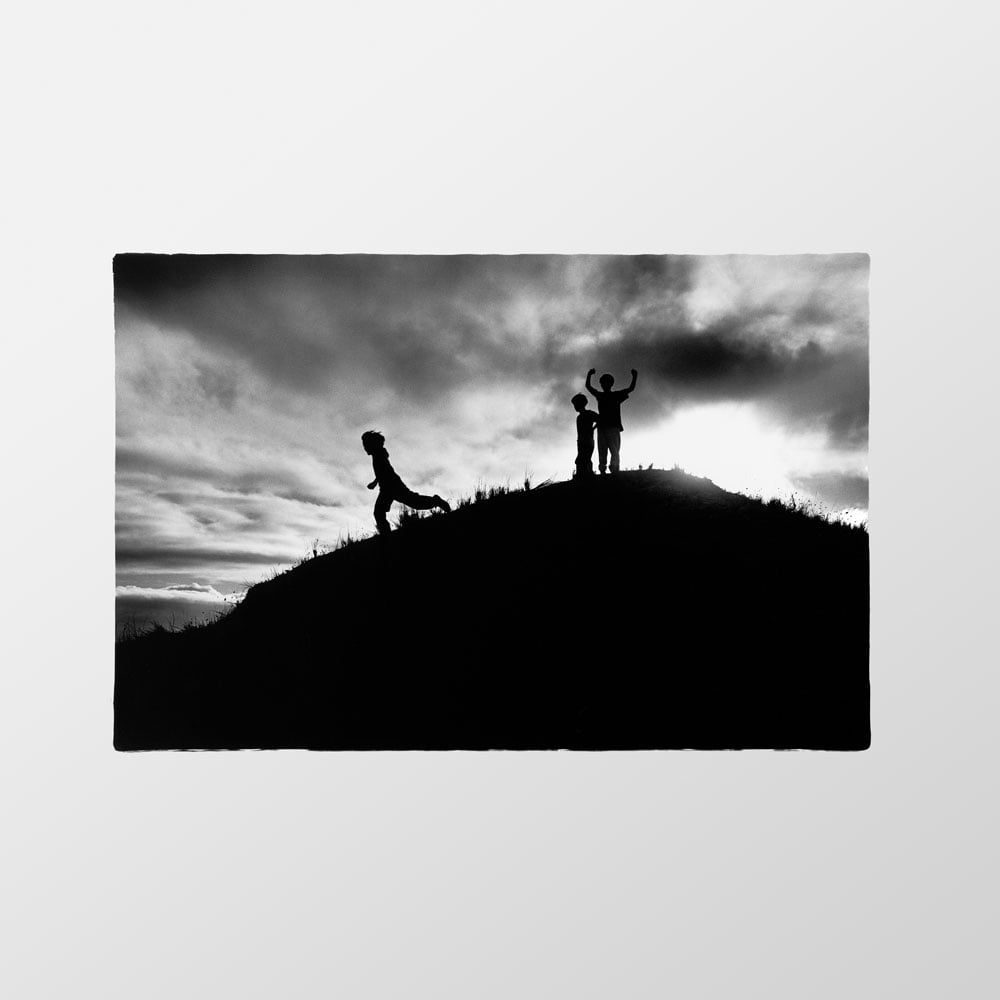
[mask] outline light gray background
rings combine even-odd
[[[996,995],[996,539],[996,15],[984,3],[375,5],[203,3],[22,5],[6,17],[3,46],[4,139],[2,417],[6,475],[0,729],[3,788],[0,989],[14,998],[423,997],[984,997]],[[862,754],[116,754],[112,752],[113,434],[112,253],[193,249],[205,251],[869,251],[872,256],[872,750]],[[673,622],[624,624],[622,642],[656,641],[666,662]]]

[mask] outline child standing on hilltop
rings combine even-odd
[[[600,474],[605,474],[608,452],[611,454],[610,470],[613,474],[619,471],[620,457],[620,436],[623,429],[620,409],[621,403],[627,399],[636,386],[637,370],[631,369],[631,384],[625,390],[613,391],[614,377],[606,373],[600,377],[599,382],[603,391],[596,391],[590,382],[597,369],[591,368],[587,374],[585,387],[597,401],[599,416],[597,438]]]
[[[592,459],[594,448],[594,429],[598,422],[598,414],[586,408],[588,398],[580,392],[571,398],[571,402],[578,414],[576,420],[577,438],[576,477],[580,478],[593,475]]]
[[[386,516],[392,503],[397,501],[415,509],[422,510],[437,508],[443,511],[451,511],[450,505],[438,495],[428,496],[418,494],[407,488],[390,463],[383,434],[370,429],[363,434],[361,439],[364,451],[372,457],[375,479],[366,487],[371,490],[379,486],[379,492],[374,509],[374,515],[379,534],[386,534],[391,530]]]

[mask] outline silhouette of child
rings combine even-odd
[[[375,479],[366,486],[369,490],[379,487],[379,494],[374,505],[374,515],[379,534],[385,534],[391,530],[386,516],[393,502],[397,501],[415,509],[424,510],[436,508],[446,511],[451,511],[450,505],[437,494],[432,497],[418,494],[407,488],[390,463],[388,453],[384,445],[384,436],[377,431],[369,430],[363,434],[361,439],[364,451],[372,457]]]
[[[594,449],[594,429],[598,422],[598,414],[586,409],[587,397],[580,392],[571,398],[571,402],[578,414],[576,419],[577,439],[576,477],[593,476],[592,458]]]
[[[596,391],[590,382],[597,369],[591,368],[587,373],[585,387],[596,399],[598,407],[598,419],[597,440],[600,474],[605,474],[608,454],[610,450],[610,471],[614,473],[619,471],[620,448],[620,435],[623,430],[620,411],[621,403],[626,400],[635,388],[637,379],[637,370],[631,369],[631,382],[626,390],[613,391],[614,377],[608,373],[603,375],[598,379],[603,391]]]

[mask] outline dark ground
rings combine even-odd
[[[181,748],[447,749],[802,748],[857,750],[869,747],[868,626],[869,622],[868,533],[746,498],[679,472],[639,471],[580,485],[562,483],[510,494],[410,524],[384,538],[372,538],[315,559],[252,589],[239,607],[215,625],[176,634],[159,632],[116,646],[115,747],[122,750]]]

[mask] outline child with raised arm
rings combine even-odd
[[[386,534],[391,530],[386,515],[392,503],[397,501],[415,509],[422,510],[437,508],[443,511],[451,511],[450,505],[438,495],[428,496],[418,494],[407,488],[390,463],[383,434],[370,429],[362,435],[362,444],[365,452],[371,456],[375,478],[367,487],[371,490],[378,486],[379,492],[374,509],[374,515],[379,534]]]
[[[619,471],[620,461],[620,435],[623,430],[620,407],[636,387],[637,370],[631,369],[631,384],[625,390],[613,391],[614,377],[606,373],[599,378],[602,391],[595,390],[590,382],[596,371],[594,367],[587,372],[585,387],[595,398],[598,406],[598,418],[597,441],[600,474],[605,474],[608,454],[610,452],[610,471],[614,473]]]
[[[571,402],[578,414],[576,420],[577,438],[576,477],[581,478],[593,475],[592,459],[594,448],[594,430],[598,420],[598,415],[587,408],[587,397],[580,392],[571,398]]]

